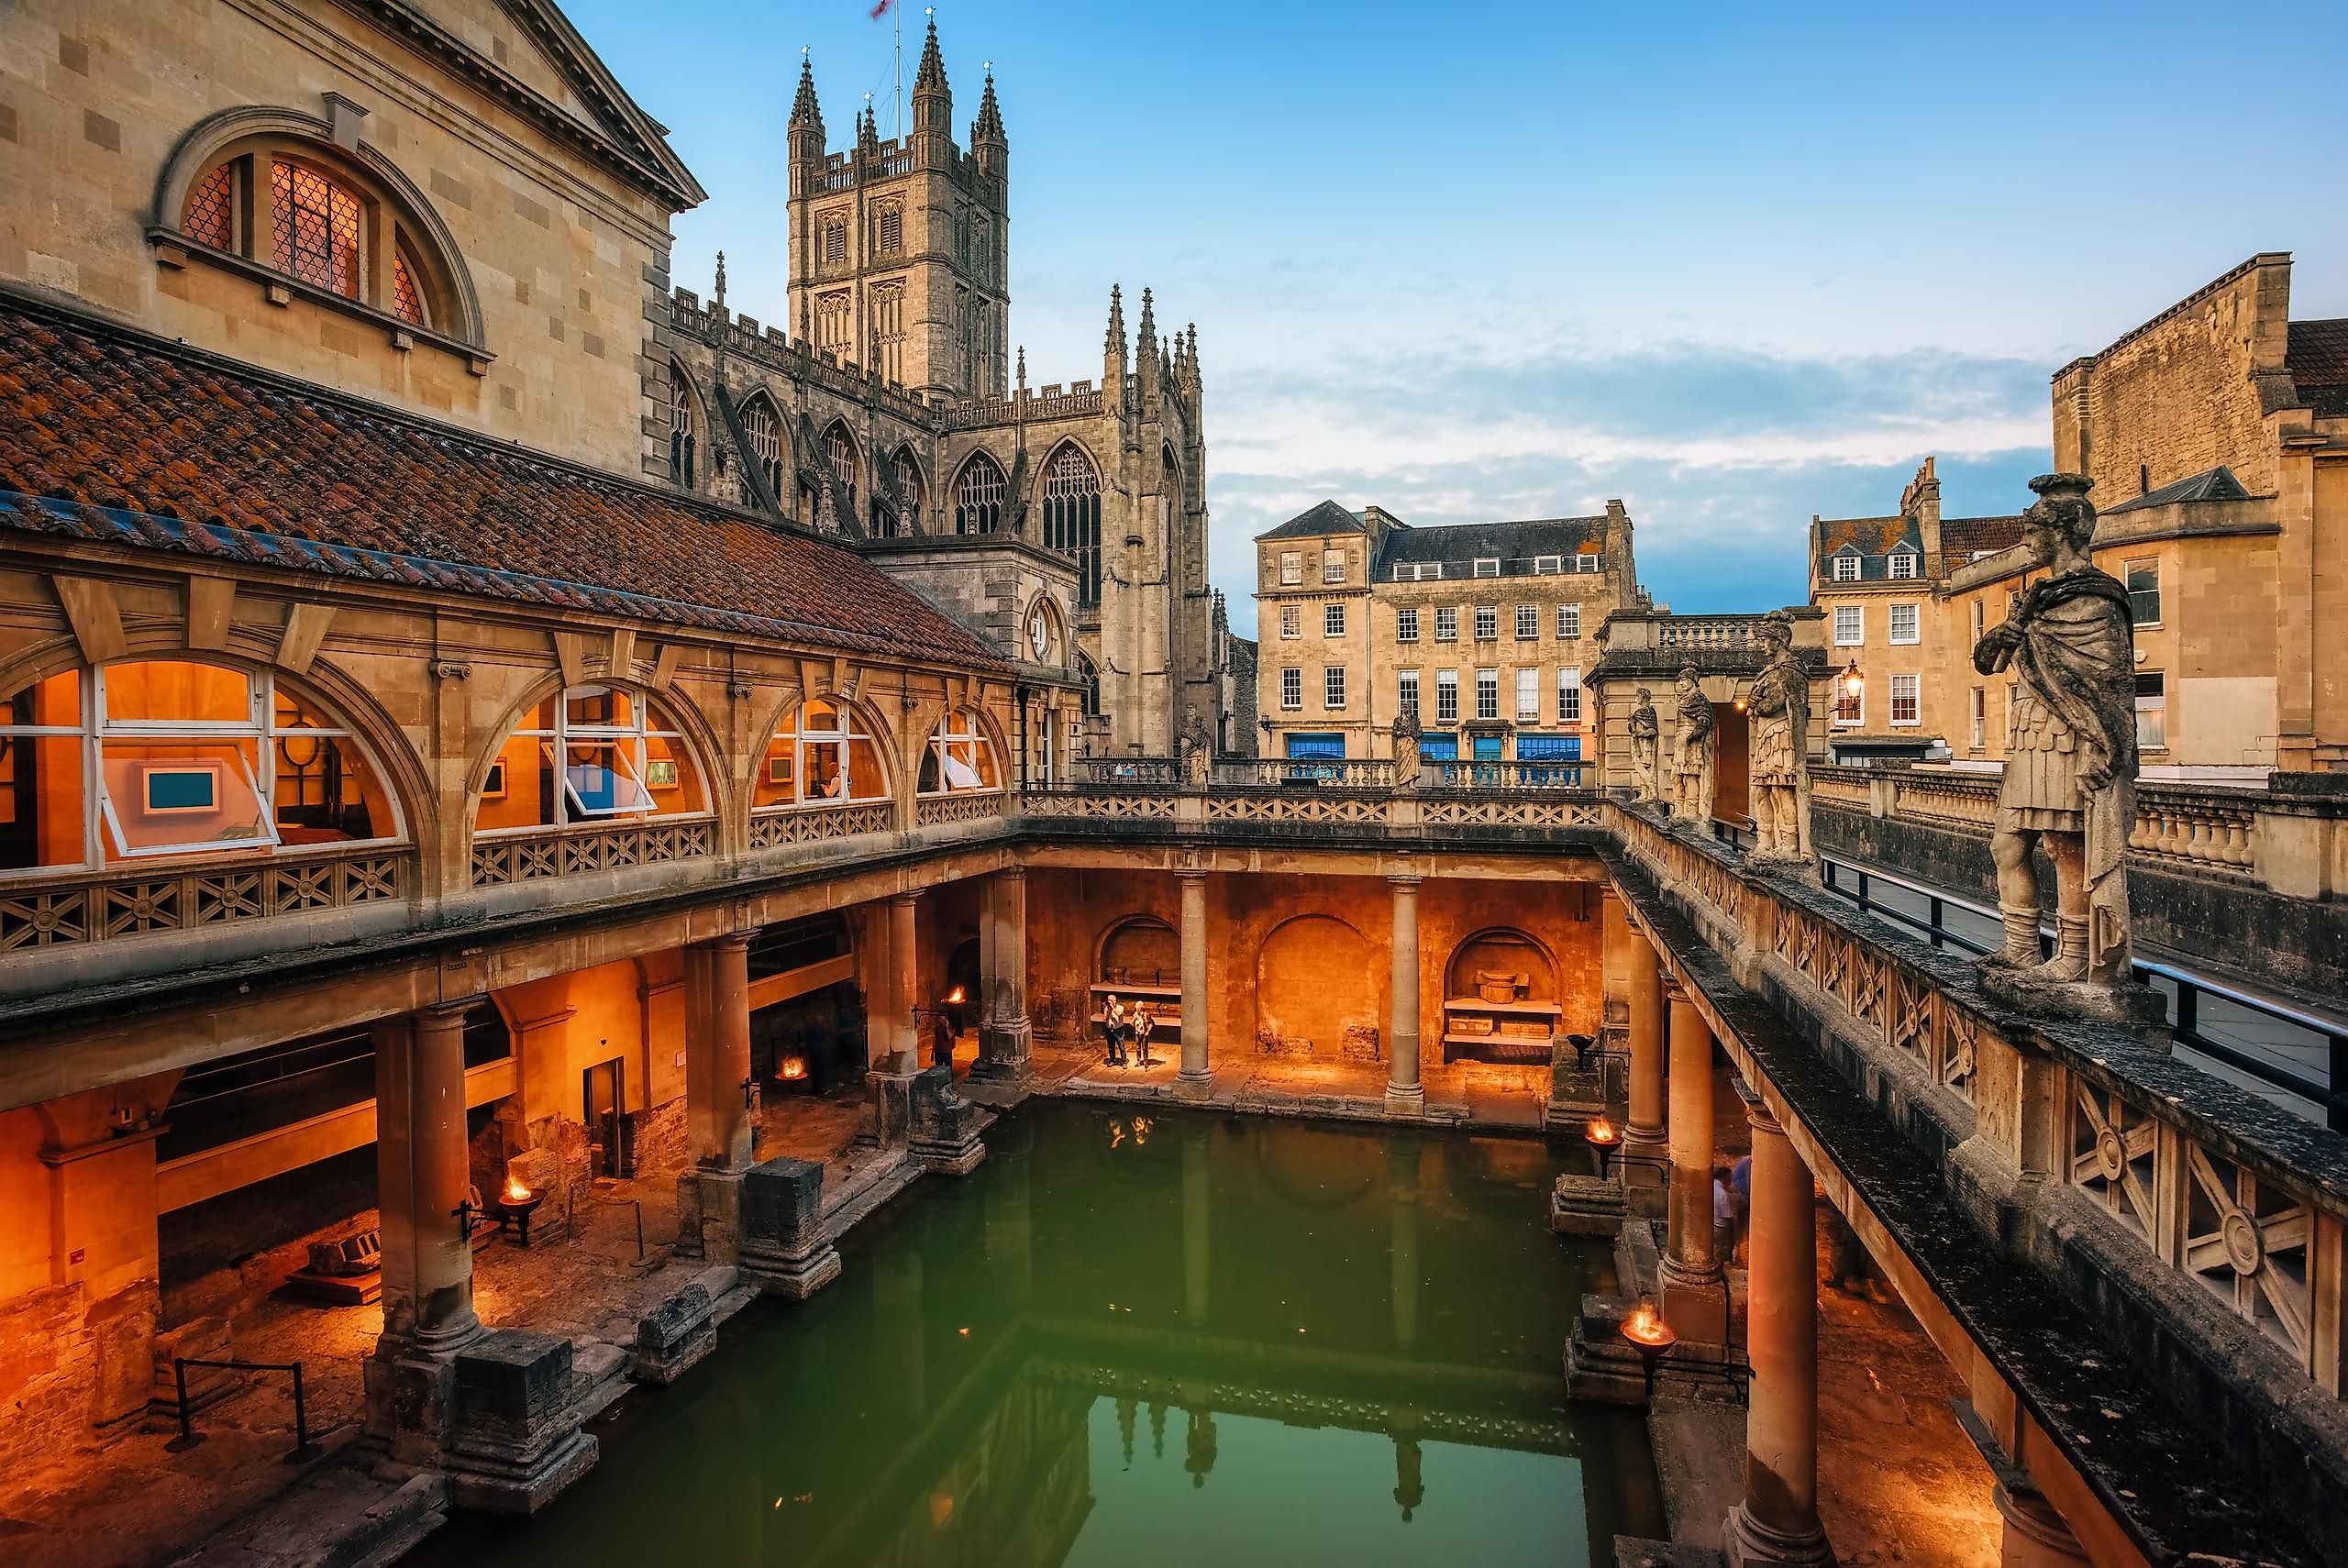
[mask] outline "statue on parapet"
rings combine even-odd
[[[1752,723],[1749,778],[1756,837],[1748,863],[1808,869],[1811,860],[1808,756],[1810,677],[1792,649],[1793,616],[1780,609],[1764,617],[1757,626],[1767,662],[1748,690],[1747,708]]]
[[[1213,734],[1199,708],[1194,704],[1188,707],[1178,739],[1181,777],[1186,785],[1202,790],[1211,782],[1213,757]]]
[[[1695,668],[1684,668],[1677,678],[1677,719],[1671,819],[1707,829],[1712,814],[1716,747],[1715,715]]]
[[[1417,788],[1423,768],[1422,745],[1423,728],[1415,703],[1403,705],[1390,729],[1396,787],[1406,790]]]
[[[1631,712],[1627,726],[1631,747],[1634,804],[1659,802],[1662,798],[1658,771],[1660,723],[1649,687],[1637,688],[1637,704]]]
[[[2050,474],[2030,481],[2039,499],[2023,516],[2025,542],[2046,576],[2013,600],[2009,617],[1982,636],[1974,649],[1974,667],[1984,675],[2012,671],[2012,737],[1990,836],[2005,944],[1982,963],[1984,988],[2020,1006],[2136,1022],[2159,1022],[2165,1014],[2157,994],[2132,977],[2125,849],[2134,823],[2133,785],[2139,769],[2134,710],[2132,619],[2125,588],[2090,561],[2097,513],[2086,496],[2093,481],[2079,474]],[[2057,936],[2054,955],[2042,963],[2039,941],[2040,891],[2031,852],[2043,845],[2056,871]]]

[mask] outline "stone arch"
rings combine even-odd
[[[1019,624],[1018,657],[1032,660],[1037,659],[1028,625],[1039,612],[1047,621],[1050,628],[1050,646],[1043,661],[1067,668],[1074,651],[1069,619],[1056,594],[1047,589],[1038,591],[1022,612]]]
[[[1549,946],[1521,928],[1496,925],[1479,930],[1461,939],[1447,960],[1445,974],[1446,998],[1479,998],[1483,974],[1523,977],[1518,992],[1522,1000],[1556,1003],[1561,1000],[1562,970]]]
[[[1141,911],[1125,914],[1105,926],[1095,944],[1093,973],[1096,981],[1103,985],[1131,984],[1180,987],[1180,936],[1173,925],[1160,915]]]
[[[853,535],[863,530],[859,497],[865,493],[862,482],[865,463],[862,447],[844,418],[835,417],[825,425],[816,441],[825,468],[845,502],[844,507],[836,504],[835,509],[845,513],[835,518],[838,533]]]
[[[635,701],[650,703],[673,723],[686,756],[698,772],[706,812],[677,813],[681,816],[710,815],[716,823],[721,853],[733,853],[747,832],[746,818],[733,791],[725,746],[698,706],[667,691],[655,691],[635,679],[591,672],[577,682],[568,682],[560,670],[552,670],[528,684],[501,710],[493,724],[487,727],[488,743],[476,751],[468,766],[460,824],[469,843],[477,834],[479,812],[493,764],[537,706],[550,700],[559,704],[572,685],[604,686],[625,691]]]
[[[679,359],[669,360],[670,385],[670,482],[686,491],[697,491],[706,469],[710,442],[709,401],[702,393],[688,370]]]
[[[925,523],[930,500],[927,478],[919,458],[909,443],[900,443],[889,458],[900,508],[901,531],[907,536],[916,536],[928,531]]]
[[[1261,1049],[1332,1060],[1374,1038],[1383,1023],[1389,981],[1372,944],[1346,921],[1323,912],[1293,915],[1268,932],[1258,953],[1257,966],[1257,1041]]]
[[[376,189],[372,193],[390,202],[420,248],[430,253],[419,259],[435,271],[448,317],[431,329],[475,347],[487,347],[477,288],[454,237],[427,199],[402,170],[373,145],[363,141],[347,148],[337,142],[329,121],[282,105],[247,105],[222,110],[195,124],[181,139],[159,174],[149,226],[178,234],[194,185],[242,145],[264,138],[302,143],[309,155],[327,166],[348,170]]]
[[[794,474],[790,428],[773,394],[762,385],[746,395],[737,408],[743,436],[749,449],[741,454],[743,462],[756,464],[778,509],[789,516],[795,511],[790,499],[793,491],[785,489],[785,481]]]
[[[861,754],[848,764],[855,792],[840,803],[892,804],[903,763],[895,753],[898,734],[885,721],[879,705],[834,691],[789,691],[767,711],[764,723],[751,732],[757,738],[749,769],[730,809],[747,820],[752,813],[781,808],[781,801],[759,802],[775,745],[783,724],[800,719],[811,701],[829,703],[840,711],[845,733],[859,735],[869,744],[863,750],[879,774],[878,792],[868,792],[855,776],[867,758]]]
[[[968,456],[958,471],[950,497],[953,522],[952,532],[958,535],[986,535],[1000,531],[1008,513],[1010,499],[1008,480],[1001,463],[982,447]]]

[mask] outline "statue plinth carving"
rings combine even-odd
[[[2025,541],[2046,577],[2015,598],[2009,618],[1982,635],[1974,651],[1974,667],[1984,675],[2012,671],[2013,740],[2001,783],[1990,839],[2006,941],[1981,964],[1984,989],[2020,1007],[2137,1023],[2161,1023],[2165,1011],[2158,994],[2132,977],[2125,850],[2134,820],[2133,788],[2138,767],[2134,710],[2132,620],[2125,588],[2088,558],[2097,519],[2084,475],[2053,473],[2030,481],[2039,499],[2024,515]],[[2054,957],[2040,961],[2039,889],[2030,855],[2043,845],[2055,868],[2058,932]]]
[[[1808,745],[1810,679],[1792,651],[1792,614],[1781,609],[1764,617],[1758,627],[1767,662],[1747,693],[1747,711],[1751,725],[1749,784],[1756,836],[1747,864],[1807,871],[1811,864]]]
[[[1683,668],[1677,679],[1677,717],[1671,814],[1673,822],[1707,829],[1712,814],[1716,745],[1715,714],[1693,667]]]

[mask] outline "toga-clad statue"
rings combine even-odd
[[[1194,788],[1203,788],[1211,781],[1213,758],[1213,736],[1202,712],[1196,705],[1188,707],[1178,738],[1179,758],[1183,783]]]
[[[1684,668],[1677,679],[1678,711],[1672,819],[1708,827],[1711,817],[1714,794],[1715,746],[1715,715],[1694,668]]]
[[[1659,722],[1650,689],[1643,686],[1637,689],[1637,704],[1630,714],[1627,726],[1631,745],[1634,803],[1658,801],[1661,798],[1658,770]]]
[[[1811,861],[1810,792],[1807,754],[1810,677],[1791,650],[1793,616],[1780,609],[1764,617],[1758,626],[1767,662],[1748,692],[1747,706],[1751,721],[1749,775],[1756,841],[1748,861],[1756,864],[1776,863],[1807,867]]]
[[[1404,705],[1392,723],[1390,732],[1397,788],[1416,789],[1422,774],[1422,741],[1423,728],[1416,704]]]
[[[2030,481],[2039,499],[2024,515],[2025,541],[2047,576],[2021,595],[2008,619],[1984,635],[1974,650],[1974,667],[1984,675],[2012,670],[2013,737],[2000,788],[1990,841],[2005,936],[2003,948],[1983,961],[1985,988],[2018,1003],[2092,1012],[2098,1016],[2158,1021],[2162,1010],[2156,994],[2132,980],[2125,848],[2134,823],[2133,785],[2138,768],[2133,699],[2132,622],[2126,590],[2088,558],[2098,515],[2086,495],[2093,481],[2077,474],[2052,474]],[[2054,957],[2040,963],[2039,891],[2030,853],[2043,843],[2056,871],[2058,937]]]

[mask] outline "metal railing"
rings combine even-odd
[[[284,1456],[284,1463],[303,1463],[318,1456],[322,1449],[309,1440],[302,1363],[263,1364],[244,1361],[175,1357],[173,1361],[179,1435],[165,1444],[167,1452],[183,1452],[204,1442],[205,1435],[194,1431],[189,1405],[186,1373],[189,1366],[238,1371],[287,1372],[291,1374],[295,1430],[295,1447]]]
[[[2134,975],[2164,994],[2177,1043],[2253,1081],[2249,1086],[2281,1091],[2311,1108],[2311,1117],[2335,1132],[2348,1132],[2348,1025],[2158,961],[2136,958]],[[1821,884],[1851,902],[1862,912],[1878,914],[1923,936],[1934,947],[1984,955],[1995,948],[2001,925],[1998,911],[1988,906],[1848,861],[1820,856]],[[2304,1069],[2314,1062],[2297,1064],[2251,1048],[2262,1044],[2271,1051],[2322,1061],[2322,1077]],[[2041,952],[2053,954],[2053,933],[2041,928]],[[1979,936],[1959,928],[1965,920],[1982,922]],[[1882,897],[1887,888],[1902,896]],[[2232,1041],[2213,1031],[2233,1033]]]

